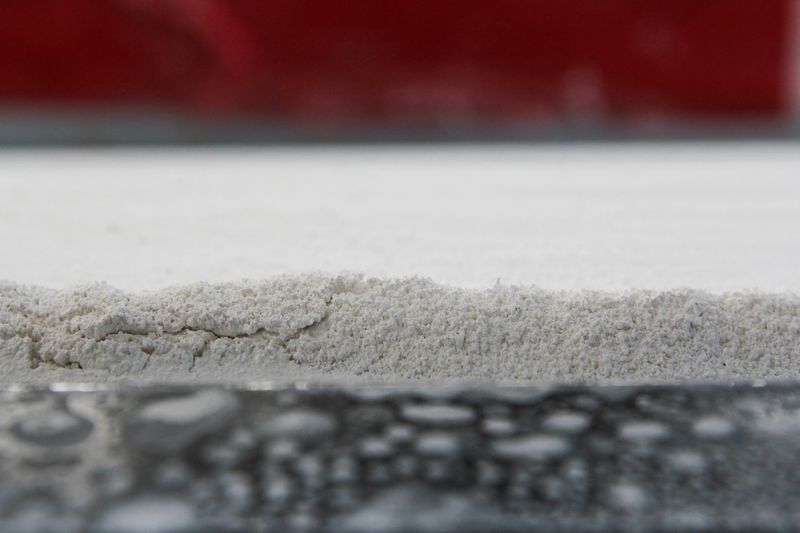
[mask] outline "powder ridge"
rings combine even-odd
[[[489,380],[505,382],[572,381],[576,382],[783,379],[800,377],[800,297],[794,294],[730,293],[721,295],[695,290],[604,292],[568,292],[499,285],[481,290],[447,287],[425,279],[368,279],[361,276],[312,274],[234,283],[196,284],[130,295],[102,283],[57,290],[0,282],[0,377],[3,381],[188,380],[217,381],[319,379],[363,379],[375,381],[434,380]]]

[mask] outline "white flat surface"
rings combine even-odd
[[[0,152],[0,279],[54,287],[101,280],[126,290],[152,289],[189,282],[263,278],[283,273],[357,271],[372,276],[426,275],[438,282],[468,287],[488,287],[496,282],[538,285],[545,288],[604,289],[694,287],[716,292],[744,289],[800,291],[800,144],[781,144],[714,144],[413,148],[347,148]]]

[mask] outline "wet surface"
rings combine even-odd
[[[439,390],[397,388],[240,390],[211,387],[165,387],[62,391],[16,389],[0,392],[0,531],[178,532],[199,531],[332,531],[336,532],[417,531],[787,531],[800,529],[800,386],[791,385],[740,386],[585,387]]]

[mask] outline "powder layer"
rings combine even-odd
[[[102,284],[59,290],[0,283],[0,379],[4,381],[93,381],[102,380],[168,381],[185,380],[217,381],[321,379],[364,379],[374,381],[434,380],[488,380],[506,382],[573,381],[577,382],[784,379],[800,377],[800,297],[793,294],[732,293],[719,295],[694,290],[606,292],[555,292],[532,287],[502,286],[479,290],[442,286],[425,279],[368,279],[355,275],[306,275],[280,277],[258,282],[191,285],[132,295]]]

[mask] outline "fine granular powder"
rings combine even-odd
[[[487,289],[464,289],[440,285],[424,278],[368,279],[361,276],[313,274],[277,277],[264,281],[188,285],[149,292],[126,293],[100,283],[59,290],[0,283],[0,379],[7,382],[100,381],[201,381],[232,382],[278,380],[452,381],[457,380],[535,383],[542,382],[598,382],[788,379],[800,377],[800,297],[793,294],[736,293],[714,294],[696,290],[602,292],[586,291],[555,291],[499,284]]]

